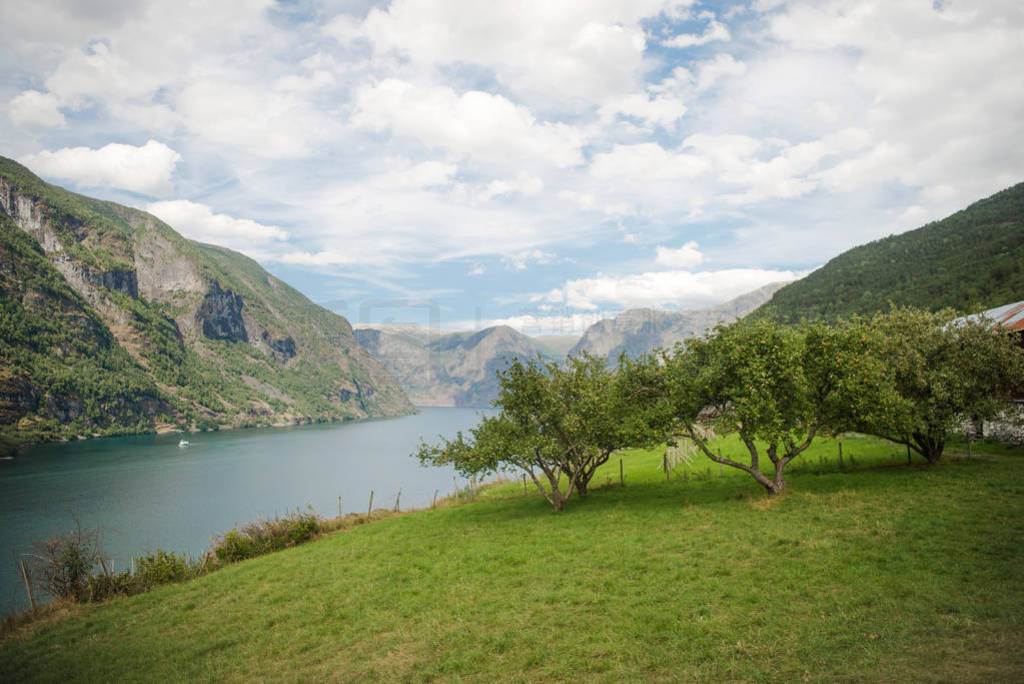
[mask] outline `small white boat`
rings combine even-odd
[[[186,440],[183,439],[179,441],[178,446],[180,448],[187,448],[190,446],[190,442]]]

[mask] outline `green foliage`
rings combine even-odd
[[[284,517],[277,517],[273,519],[252,521],[239,528],[237,526],[215,540],[212,550],[219,561],[229,563],[239,561],[300,544],[313,538],[321,530],[321,522],[311,508],[307,513],[297,511]]]
[[[23,166],[10,159],[0,157],[0,176],[20,192],[37,201],[42,214],[40,218],[53,227],[66,253],[91,268],[98,270],[130,270],[134,269],[130,244],[126,239],[133,229],[116,210],[117,205],[76,194],[44,182]]]
[[[623,358],[620,383],[633,411],[633,419],[645,425],[645,431],[663,440],[689,439],[712,460],[747,472],[770,493],[781,493],[786,486],[785,467],[809,447],[817,434],[841,431],[876,411],[875,392],[886,380],[881,363],[870,353],[875,335],[863,322],[845,323],[831,327],[820,324],[784,327],[767,320],[745,320],[717,328],[713,337],[688,340],[671,352],[634,360]],[[737,434],[748,452],[745,462],[715,454],[709,446],[709,434]],[[762,471],[761,461],[766,455],[775,470],[771,478]]]
[[[20,406],[12,410],[0,430],[7,432],[9,440],[17,442],[28,436],[52,438],[66,434],[128,432],[136,430],[141,407],[166,407],[162,393],[142,368],[121,348],[95,312],[46,259],[36,242],[0,211],[0,295],[0,358],[11,393],[22,397]],[[31,427],[18,429],[15,421],[24,415]]]
[[[460,432],[454,440],[443,439],[437,445],[421,444],[416,455],[423,464],[452,465],[465,475],[478,475],[503,469],[520,469],[526,472],[555,509],[559,511],[575,491],[584,496],[595,472],[615,450],[634,444],[636,437],[628,431],[627,408],[614,388],[614,375],[602,359],[585,355],[571,358],[563,365],[553,362],[515,360],[504,370],[498,372],[499,394],[494,406],[500,410],[498,417],[486,418],[471,431],[472,439],[467,439]],[[564,492],[559,488],[563,477],[567,484]]]
[[[949,308],[967,312],[979,311],[1020,300],[1024,291],[1024,182],[978,202],[947,218],[921,228],[854,248],[836,257],[809,275],[780,289],[758,312],[785,322],[797,322],[803,318],[833,321],[858,315],[868,316],[889,310],[890,303],[932,311]]]
[[[871,325],[880,335],[879,357],[889,376],[889,392],[878,392],[881,410],[861,422],[858,428],[908,446],[931,463],[939,460],[951,432],[957,432],[964,420],[983,420],[995,417],[1005,410],[1014,390],[1024,387],[1024,351],[1012,337],[989,320],[972,318],[951,323],[953,312],[949,310],[932,313],[906,308],[900,308],[875,316]]]
[[[200,574],[202,565],[190,559],[183,554],[168,552],[159,549],[153,554],[149,554],[136,559],[136,567],[134,575],[135,584],[142,590],[147,590],[160,585],[179,582],[194,578]]]

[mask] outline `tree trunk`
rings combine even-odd
[[[770,495],[777,495],[783,493],[787,484],[784,476],[784,470],[791,458],[780,458],[775,463],[775,471],[774,476],[770,483],[765,485],[766,489]]]
[[[913,434],[913,440],[917,446],[917,449],[929,464],[935,464],[939,462],[943,454],[945,441],[945,435],[939,435],[919,433]]]

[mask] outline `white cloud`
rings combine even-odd
[[[21,125],[26,124],[47,127],[62,128],[66,127],[66,120],[60,109],[59,100],[51,94],[32,90],[28,90],[19,94],[10,101],[8,109],[8,115],[14,125]]]
[[[458,170],[458,165],[451,163],[433,160],[416,163],[404,158],[392,160],[390,164],[391,169],[383,173],[370,177],[367,182],[370,186],[390,190],[417,190],[426,188],[451,185]]]
[[[517,177],[510,179],[497,179],[490,182],[478,195],[479,199],[486,201],[499,196],[518,195],[524,197],[533,197],[543,190],[544,184],[542,180],[525,172],[521,172]]]
[[[704,255],[700,252],[696,241],[689,241],[679,248],[675,249],[662,246],[656,246],[656,263],[666,266],[685,269],[694,267],[699,265],[705,261]]]
[[[708,20],[707,28],[700,34],[679,34],[661,42],[662,46],[673,48],[684,48],[704,45],[713,41],[727,41],[731,40],[731,34],[725,25],[717,21],[713,13],[703,12],[698,16]]]
[[[554,254],[535,249],[533,250],[527,250],[514,254],[503,257],[502,261],[508,268],[519,271],[525,270],[531,262],[538,264],[545,264],[549,263],[555,258]]]
[[[207,205],[186,200],[173,200],[150,203],[146,206],[146,210],[159,218],[187,238],[202,242],[214,244],[245,252],[289,239],[288,233],[277,226],[261,224],[250,219],[233,217],[225,214],[216,213]]]
[[[475,264],[468,273],[468,275],[473,276],[478,276],[482,275],[486,272],[484,267],[480,264]]]
[[[214,144],[236,148],[257,157],[273,159],[294,159],[309,155],[318,141],[328,138],[340,130],[337,122],[293,89],[282,91],[253,82],[246,82],[245,77],[223,76],[195,81],[183,90],[177,100],[177,109],[189,129]]]
[[[538,122],[526,107],[514,103],[502,96],[479,91],[470,91],[460,94],[447,86],[427,87],[396,79],[387,79],[379,83],[361,88],[355,95],[356,112],[352,118],[353,123],[372,130],[389,130],[393,135],[413,138],[428,148],[441,148],[461,158],[470,157],[491,162],[505,162],[509,160],[545,160],[558,167],[574,166],[582,161],[583,133],[572,126],[562,123]]]
[[[646,93],[633,93],[610,101],[601,107],[602,118],[609,119],[616,114],[621,114],[639,119],[648,125],[655,125],[667,128],[671,127],[686,113],[688,109],[681,98],[669,96],[650,95]]]
[[[605,276],[567,281],[563,286],[543,295],[543,299],[550,302],[561,302],[572,309],[595,310],[602,305],[613,305],[623,308],[648,307],[678,307],[711,305],[724,302],[772,282],[793,280],[797,276],[793,272],[757,269],[727,269],[695,273],[683,270],[641,273],[617,277]]]
[[[544,0],[522,0],[515,2],[479,2],[475,0],[399,0],[384,9],[372,9],[361,26],[356,29],[348,19],[340,19],[330,30],[346,42],[360,36],[371,40],[378,55],[395,53],[417,65],[438,66],[457,64],[475,64],[491,70],[503,84],[519,95],[550,103],[573,101],[592,102],[632,91],[641,70],[646,43],[640,21],[674,5],[670,0],[600,0],[585,3],[551,2]]]
[[[172,174],[181,155],[164,144],[150,139],[146,144],[140,147],[124,144],[112,143],[98,149],[84,147],[64,148],[54,151],[46,151],[24,156],[21,161],[36,172],[44,176],[71,180],[83,186],[117,188],[152,196],[166,195],[173,190]]]
[[[865,104],[858,108],[843,107],[841,98],[830,93],[828,84],[816,94],[835,112],[844,112],[862,117],[855,124],[870,131],[873,145],[841,162],[826,178],[832,188],[848,192],[868,184],[896,181],[927,193],[931,186],[945,185],[957,188],[956,196],[942,206],[949,209],[1020,179],[1021,154],[1006,154],[1005,141],[1024,139],[1024,100],[1019,89],[1005,86],[1016,81],[1024,50],[1020,37],[1024,21],[1018,2],[969,3],[949,2],[941,4],[895,0],[883,3],[795,2],[771,17],[771,34],[798,55],[803,51],[808,60],[843,53],[848,61],[835,61],[821,80],[826,84],[848,83],[846,90],[859,92]]]
[[[599,179],[618,179],[636,182],[657,181],[676,181],[695,177],[707,169],[707,163],[697,156],[664,150],[658,143],[651,142],[627,145],[614,145],[612,151],[595,155],[590,167],[590,174]]]

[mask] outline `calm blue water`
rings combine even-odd
[[[423,468],[411,456],[422,437],[432,442],[441,434],[449,437],[478,423],[480,409],[426,408],[418,415],[345,424],[198,434],[187,436],[193,446],[180,450],[177,435],[110,438],[35,447],[16,460],[0,460],[0,614],[28,605],[17,564],[17,554],[31,550],[32,541],[74,528],[76,517],[86,527],[101,529],[104,557],[117,559],[114,570],[123,570],[131,556],[160,548],[198,555],[209,546],[211,535],[222,533],[237,524],[310,505],[325,518],[337,515],[339,495],[344,512],[366,512],[370,490],[375,490],[374,507],[392,507],[400,487],[402,508],[428,506],[436,488],[444,495],[454,489],[451,469]]]

